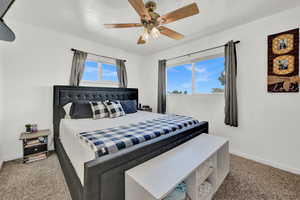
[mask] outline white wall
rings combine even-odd
[[[122,50],[112,48],[83,39],[26,24],[19,23],[15,21],[8,22],[16,34],[17,38],[15,42],[11,43],[4,43],[5,49],[3,53],[5,66],[3,71],[4,75],[4,121],[5,127],[1,131],[4,142],[0,143],[3,148],[4,159],[9,160],[22,157],[21,141],[18,141],[19,135],[24,129],[25,123],[37,123],[40,128],[52,128],[52,86],[60,84],[68,84],[73,54],[69,48],[75,48],[97,53],[103,55],[127,59],[127,70],[129,82],[129,87],[138,87],[140,63],[141,57]]]
[[[157,65],[158,59],[167,58],[223,44],[230,39],[242,41],[238,46],[238,90],[239,112],[239,120],[240,126],[236,128],[225,127],[223,123],[224,117],[224,104],[223,95],[207,95],[185,96],[176,95],[168,96],[167,101],[167,112],[172,113],[190,115],[194,116],[201,120],[209,120],[211,133],[229,138],[230,142],[231,152],[238,154],[288,170],[300,173],[300,159],[299,154],[300,138],[299,119],[300,105],[300,94],[275,94],[267,93],[267,36],[271,34],[291,29],[298,28],[300,24],[300,6],[293,9],[219,33],[198,40],[190,43],[160,52],[148,59],[147,65],[143,68],[144,83],[141,87],[142,97],[141,101],[145,104],[149,104],[156,109],[157,95]]]

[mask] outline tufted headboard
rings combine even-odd
[[[59,137],[59,128],[61,119],[64,118],[65,113],[63,107],[65,105],[70,102],[86,102],[93,101],[116,100],[136,100],[138,105],[138,89],[130,88],[117,88],[95,87],[85,87],[63,86],[54,86],[54,90],[53,97],[54,95],[53,106],[53,120],[54,136],[55,142]]]

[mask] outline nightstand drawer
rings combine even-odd
[[[47,149],[47,144],[43,144],[43,145],[34,146],[32,147],[24,148],[24,156],[25,156],[38,153],[47,151],[48,147]]]

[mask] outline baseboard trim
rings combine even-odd
[[[268,160],[262,159],[258,157],[248,154],[235,151],[231,150],[231,154],[245,158],[263,164],[279,169],[285,171],[295,174],[300,175],[300,169],[299,169],[282,164]]]

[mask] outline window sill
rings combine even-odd
[[[81,85],[109,85],[118,86],[119,83],[118,82],[108,81],[83,81],[82,80]]]

